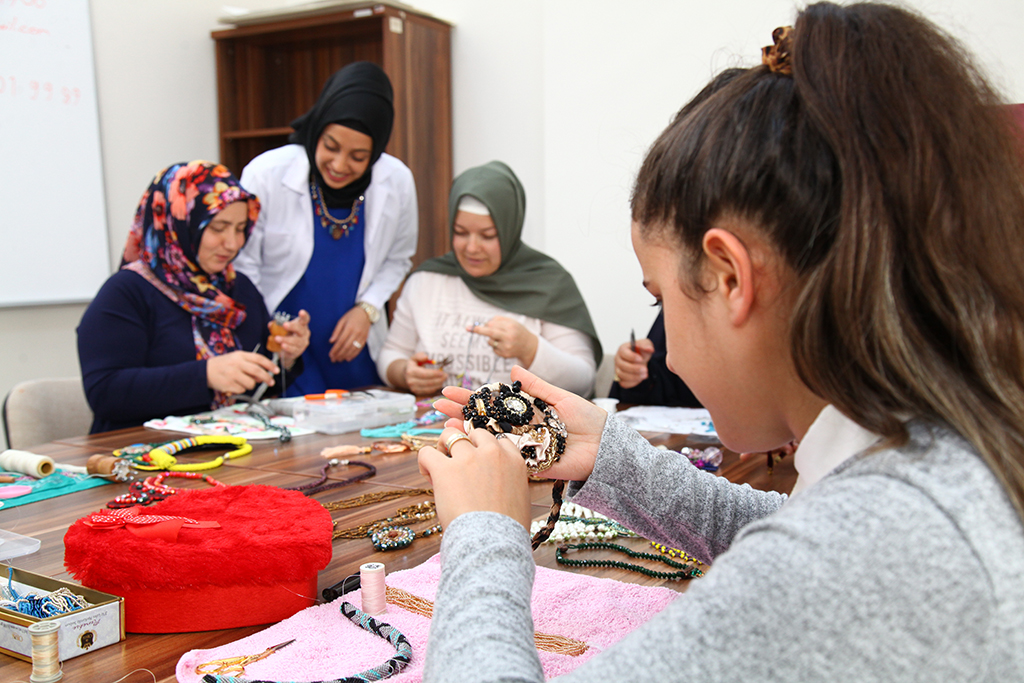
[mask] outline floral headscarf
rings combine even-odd
[[[245,234],[247,240],[259,214],[260,204],[255,196],[245,191],[225,166],[200,160],[172,165],[157,175],[141,199],[123,254],[121,268],[134,270],[192,316],[192,327],[197,361],[231,352],[239,347],[233,330],[246,319],[246,307],[229,296],[234,288],[235,272],[231,264],[218,274],[207,274],[198,264],[197,254],[203,231],[215,215],[229,204],[239,201],[248,202],[248,217]],[[217,394],[214,405],[222,405],[225,398]]]

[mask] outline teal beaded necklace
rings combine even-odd
[[[577,567],[612,567],[643,574],[653,578],[668,580],[684,580],[703,576],[703,572],[696,567],[675,561],[666,556],[649,553],[638,552],[617,544],[601,542],[585,543],[559,546],[556,550],[556,561],[560,564]],[[635,559],[644,559],[663,563],[669,566],[681,570],[674,572],[659,572],[644,566],[612,560],[577,560],[565,558],[564,554],[570,550],[587,550],[589,549],[600,549],[611,550],[623,553]]]

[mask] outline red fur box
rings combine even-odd
[[[84,518],[72,524],[65,537],[65,566],[84,586],[125,597],[126,631],[138,633],[171,633],[222,629],[277,622],[315,603],[318,572],[327,566],[332,556],[332,521],[329,513],[317,502],[296,491],[253,485],[182,491],[144,510],[142,514],[179,516],[198,521],[217,521],[221,528],[180,528],[176,542],[138,536],[124,527],[109,529],[90,527]]]

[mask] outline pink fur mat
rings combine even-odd
[[[247,666],[243,678],[285,681],[320,681],[351,675],[379,665],[395,654],[390,643],[360,628],[340,614],[340,600],[346,600],[359,608],[362,601],[357,590],[333,602],[310,607],[275,625],[241,640],[213,649],[188,651],[177,663],[176,676],[179,683],[198,683],[202,678],[193,671],[198,664],[221,658],[258,653],[269,647],[292,639],[297,641],[267,658]],[[540,651],[540,661],[548,678],[569,672],[594,655],[604,650],[656,614],[679,595],[668,588],[642,586],[538,567],[532,595],[534,625],[537,632],[564,636],[587,643],[590,649],[576,657]],[[387,613],[377,618],[396,627],[408,638],[413,650],[413,659],[402,673],[390,679],[396,683],[421,682],[430,623],[429,619],[389,604]],[[439,554],[417,567],[387,575],[387,584],[428,600],[434,601],[440,576]]]

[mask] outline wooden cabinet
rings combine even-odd
[[[291,121],[307,111],[315,101],[329,75],[352,61],[371,61],[380,65],[390,77],[394,89],[395,121],[387,152],[407,163],[415,178],[419,200],[420,240],[414,263],[448,251],[447,200],[452,177],[452,146],[450,24],[387,3],[346,4],[344,9],[326,9],[317,14],[282,15],[211,33],[216,45],[221,160],[237,175],[250,160],[262,152],[286,144]]]

